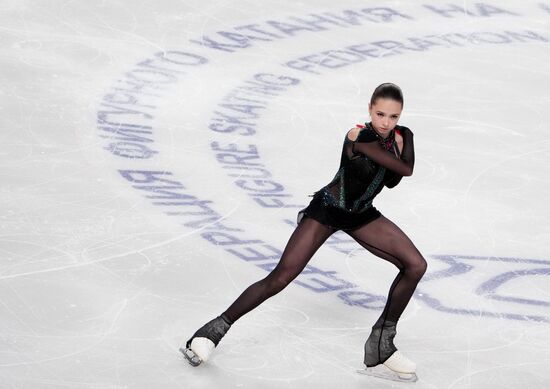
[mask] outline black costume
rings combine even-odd
[[[332,181],[315,194],[310,204],[298,214],[298,225],[290,238],[276,267],[263,279],[249,286],[224,313],[224,317],[231,323],[286,287],[290,282],[300,274],[319,247],[337,230],[342,229],[362,246],[375,255],[391,262],[400,270],[391,287],[385,308],[375,326],[382,326],[387,320],[397,322],[413,293],[427,266],[425,260],[410,240],[394,223],[383,217],[372,205],[372,200],[382,189],[384,185],[391,187],[396,186],[404,175],[411,175],[414,163],[413,133],[407,128],[399,125],[384,140],[368,123],[360,131],[354,142],[346,136],[343,146],[340,169]],[[403,150],[400,156],[395,139],[396,129],[403,136]]]
[[[397,321],[408,303],[427,266],[426,262],[409,238],[393,223],[384,217],[372,206],[372,201],[384,186],[393,187],[398,184],[402,177],[412,174],[414,162],[413,134],[407,127],[397,126],[387,137],[383,139],[368,122],[353,141],[346,136],[343,146],[340,167],[334,178],[330,183],[314,194],[309,206],[298,213],[298,225],[291,236],[276,267],[264,278],[249,286],[230,306],[224,313],[207,323],[188,340],[183,354],[196,367],[201,361],[194,351],[190,349],[192,340],[197,337],[209,338],[216,346],[235,321],[270,297],[278,293],[300,274],[319,247],[337,230],[343,230],[371,253],[394,264],[400,270],[391,286],[385,307],[365,345],[365,365],[372,366],[385,362],[396,350],[393,341]],[[400,155],[395,139],[395,130],[403,136],[403,149]]]
[[[413,294],[417,284],[426,270],[426,262],[409,238],[393,223],[384,217],[372,206],[372,201],[384,186],[393,187],[399,183],[402,177],[412,174],[414,163],[413,134],[407,127],[397,126],[386,138],[382,138],[368,122],[359,132],[355,141],[346,136],[343,146],[340,167],[333,180],[314,195],[309,205],[298,213],[298,225],[291,236],[276,267],[263,279],[252,284],[230,305],[226,311],[200,328],[186,343],[186,350],[181,350],[192,365],[196,366],[202,362],[191,346],[193,338],[208,338],[216,346],[235,321],[270,297],[278,293],[300,274],[319,247],[337,230],[343,230],[371,253],[394,264],[400,270],[391,285],[385,307],[365,344],[365,366],[373,366],[385,362],[396,350],[393,341],[397,322]],[[395,131],[399,131],[403,139],[403,149],[400,155],[395,139]]]
[[[379,136],[368,122],[360,131],[355,141],[350,140],[346,134],[341,155],[340,167],[334,178],[330,183],[314,194],[309,206],[298,212],[298,224],[304,216],[308,216],[337,230],[352,230],[377,218],[382,214],[372,205],[373,198],[382,190],[384,186],[393,187],[401,180],[400,176],[371,160],[365,155],[355,149],[356,143],[362,143],[379,142],[384,149],[400,157],[399,149],[395,140],[395,131],[402,132],[405,128],[399,125],[384,139]],[[411,148],[405,152],[404,158],[413,158],[415,151]]]

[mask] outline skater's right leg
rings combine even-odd
[[[263,279],[249,286],[230,306],[222,315],[211,321],[196,332],[186,345],[186,349],[180,349],[184,355],[193,366],[198,366],[202,361],[206,360],[213,349],[234,322],[269,298],[278,293],[300,274],[319,247],[336,231],[309,217],[304,217],[300,222],[291,236],[276,267]]]
[[[276,267],[263,279],[249,286],[224,313],[226,317],[233,322],[259,305],[264,301],[283,290],[286,286],[300,274],[316,251],[334,232],[330,227],[326,226],[311,218],[304,217],[291,236]]]
[[[180,348],[180,350],[192,366],[197,366],[208,359],[209,355],[229,329],[232,323],[222,314],[204,325],[186,342],[185,348]]]

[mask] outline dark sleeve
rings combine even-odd
[[[393,188],[399,184],[403,176],[402,176],[388,170],[387,177],[384,181],[384,185],[388,188]]]
[[[377,140],[377,135],[373,132],[375,131],[367,127],[361,130],[358,135],[352,146],[352,151],[355,155],[356,152],[361,152],[358,150],[356,150],[355,145],[358,143],[367,143],[376,142]]]
[[[386,172],[386,177],[384,181],[384,185],[389,188],[393,188],[399,184],[403,176],[397,174],[391,171]],[[411,146],[410,150],[405,150],[405,148],[403,145],[403,153],[407,152],[406,159],[407,157],[410,161],[412,159],[414,165],[414,148],[412,147]],[[410,131],[410,129],[400,126],[399,127],[399,131],[401,135],[403,135],[403,131]],[[413,153],[410,155],[409,151]]]
[[[389,170],[401,176],[411,176],[414,168],[414,154],[413,133],[407,127],[401,127],[401,133],[403,137],[403,151],[400,159],[392,153],[389,153],[380,146],[378,142],[360,142],[356,141],[354,145],[354,151],[362,153],[370,159]],[[375,139],[376,141],[376,135],[374,134]]]

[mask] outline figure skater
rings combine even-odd
[[[385,83],[375,88],[369,104],[370,122],[352,128],[345,136],[339,169],[332,181],[314,194],[310,204],[298,213],[296,229],[292,234],[276,267],[263,279],[249,286],[223,313],[200,328],[187,342],[181,351],[192,366],[197,366],[207,359],[234,322],[272,296],[278,293],[300,274],[319,247],[337,230],[344,231],[371,253],[394,264],[400,270],[391,285],[385,306],[364,346],[364,373],[402,381],[416,381],[416,365],[398,351],[393,341],[396,334],[396,326],[427,266],[425,259],[405,233],[391,221],[383,216],[371,203],[384,186],[394,188],[404,176],[412,176],[414,160],[413,134],[409,128],[397,124],[403,109],[403,94],[399,87],[391,83]]]

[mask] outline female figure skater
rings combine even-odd
[[[393,342],[396,332],[396,325],[427,267],[426,261],[405,233],[392,222],[383,216],[371,203],[384,186],[392,188],[398,184],[403,176],[411,176],[413,172],[414,158],[413,133],[406,127],[397,125],[403,106],[403,96],[400,87],[386,82],[375,89],[369,104],[370,122],[347,131],[343,146],[340,168],[332,181],[314,194],[310,204],[298,213],[298,225],[288,241],[278,265],[263,279],[251,285],[219,316],[207,323],[192,336],[181,351],[190,363],[195,366],[208,359],[210,354],[235,321],[270,297],[278,293],[300,274],[319,247],[337,230],[343,230],[371,253],[394,264],[400,270],[390,288],[385,308],[373,327],[364,347],[364,373],[402,381],[416,381],[415,365],[398,351]],[[371,369],[382,364],[383,368]]]

